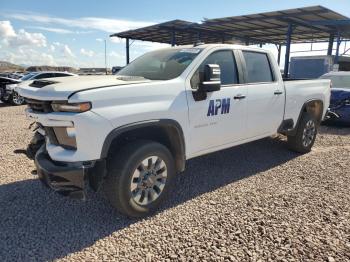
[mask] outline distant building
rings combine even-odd
[[[80,68],[78,72],[79,75],[101,75],[106,74],[106,68]],[[109,70],[108,70],[109,72],[111,71]]]

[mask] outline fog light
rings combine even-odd
[[[53,129],[57,140],[59,145],[68,149],[76,149],[77,145],[76,144],[75,128],[73,127],[54,127]]]
[[[74,127],[67,127],[66,130],[68,137],[73,138],[77,137],[76,136],[76,132]]]

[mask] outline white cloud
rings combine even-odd
[[[1,41],[6,45],[14,48],[24,46],[46,47],[46,38],[43,34],[39,33],[31,33],[27,32],[23,29],[21,29],[16,33],[11,24],[10,21],[0,21],[0,41]]]
[[[55,47],[54,45],[50,45],[50,51],[53,52],[54,52],[56,48]]]
[[[62,34],[88,34],[94,32],[92,31],[76,31],[60,28],[53,27],[35,26],[30,26],[26,27],[29,28],[41,30],[55,33]]]
[[[73,19],[69,19],[38,14],[30,13],[16,13],[14,14],[5,14],[4,16],[14,19],[31,22],[38,22],[44,24],[51,24],[62,25],[67,27],[71,27],[87,29],[93,29],[107,32],[112,33],[148,26],[155,23],[143,21],[137,21],[118,19],[113,19],[94,17],[84,17]]]
[[[83,48],[81,48],[80,51],[81,54],[85,56],[91,57],[94,56],[95,53],[91,50],[86,50]]]
[[[15,64],[30,65],[42,65],[57,66],[57,64],[53,56],[49,54],[35,50],[35,49],[20,48],[14,52],[9,51],[5,51],[2,55],[3,59],[10,62]]]
[[[15,37],[12,37],[8,39],[11,46],[31,46],[42,47],[46,47],[46,38],[43,34],[39,33],[29,33],[24,30],[25,29],[20,29]]]
[[[96,38],[96,41],[101,42],[105,41],[101,38]]]
[[[64,57],[71,58],[75,57],[74,53],[72,52],[68,45],[63,45],[62,52]]]
[[[6,38],[15,37],[16,35],[16,34],[10,22],[11,21],[0,21],[0,35],[2,38]]]
[[[31,27],[26,27],[29,28],[36,29],[50,32],[62,34],[72,34],[75,32],[70,30],[60,28],[50,27],[34,26],[29,26]]]

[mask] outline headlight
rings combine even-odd
[[[85,112],[91,109],[91,107],[92,107],[90,102],[74,103],[67,103],[57,102],[53,102],[51,105],[53,111],[58,112],[74,112],[78,113]]]
[[[15,88],[16,86],[17,88],[17,84],[7,84],[6,86],[6,90],[14,90]]]

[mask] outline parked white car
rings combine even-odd
[[[221,44],[211,44],[191,47],[174,47],[151,52],[142,56],[112,76],[89,76],[38,81],[33,85],[20,88],[19,93],[28,100],[27,116],[38,122],[45,129],[46,145],[37,152],[35,159],[39,178],[52,189],[74,197],[85,198],[84,180],[89,181],[89,185],[96,191],[105,179],[104,188],[112,205],[128,216],[143,216],[155,209],[165,197],[174,175],[185,170],[185,160],[280,133],[287,135],[290,149],[303,153],[310,152],[316,137],[317,129],[329,106],[330,80],[307,80],[283,82],[278,66],[272,54],[259,48]]]
[[[31,72],[23,76],[22,78],[18,79],[19,83],[10,84],[6,85],[5,90],[1,93],[3,93],[2,97],[0,97],[0,99],[6,103],[10,103],[13,105],[21,105],[25,103],[24,98],[18,95],[16,88],[20,85],[22,86],[27,85],[36,80],[47,78],[59,77],[76,76],[76,74],[71,73],[67,72],[53,71],[42,71],[40,72]]]

